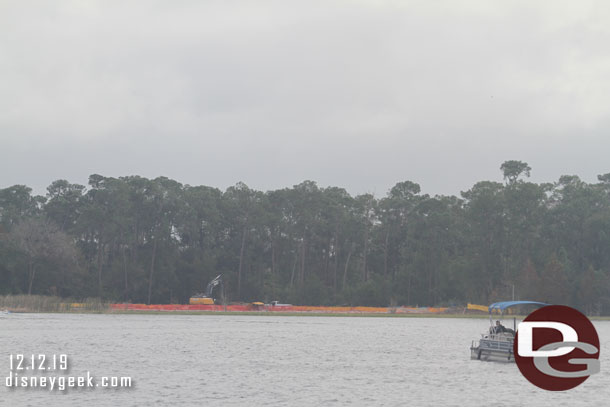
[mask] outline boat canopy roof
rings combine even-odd
[[[550,305],[545,303],[532,301],[505,301],[503,302],[499,302],[492,304],[489,306],[489,310],[490,314],[491,314],[493,310],[498,310],[503,311],[507,308],[514,306],[521,305],[534,305],[543,306]]]

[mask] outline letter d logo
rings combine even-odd
[[[574,350],[574,346],[566,346],[550,351],[533,351],[533,342],[534,328],[538,328],[553,329],[559,331],[562,335],[563,339],[560,341],[567,342],[578,342],[578,334],[572,327],[564,323],[559,322],[539,321],[535,321],[533,322],[520,322],[518,329],[518,355],[524,357],[556,357],[565,355]]]

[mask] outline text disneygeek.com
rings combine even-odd
[[[50,391],[66,391],[70,389],[99,388],[132,388],[132,379],[128,376],[107,376],[95,377],[88,371],[78,376],[67,376],[69,369],[69,358],[66,354],[54,355],[32,354],[10,354],[9,363],[10,370],[4,381],[5,386],[11,389],[22,388],[33,388],[46,389]]]

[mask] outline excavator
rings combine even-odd
[[[223,288],[222,274],[217,276],[217,277],[210,281],[206,288],[205,293],[201,293],[193,295],[189,300],[189,305],[213,305],[217,303],[216,299],[213,296],[214,289],[219,285]]]

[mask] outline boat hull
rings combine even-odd
[[[511,363],[515,361],[513,351],[513,342],[512,338],[503,335],[499,336],[490,336],[482,338],[478,342],[474,341],[471,346],[471,359],[486,361],[490,361]]]
[[[512,352],[509,352],[498,350],[483,349],[479,347],[471,347],[471,359],[475,360],[488,361],[507,363],[514,363],[515,361]]]

